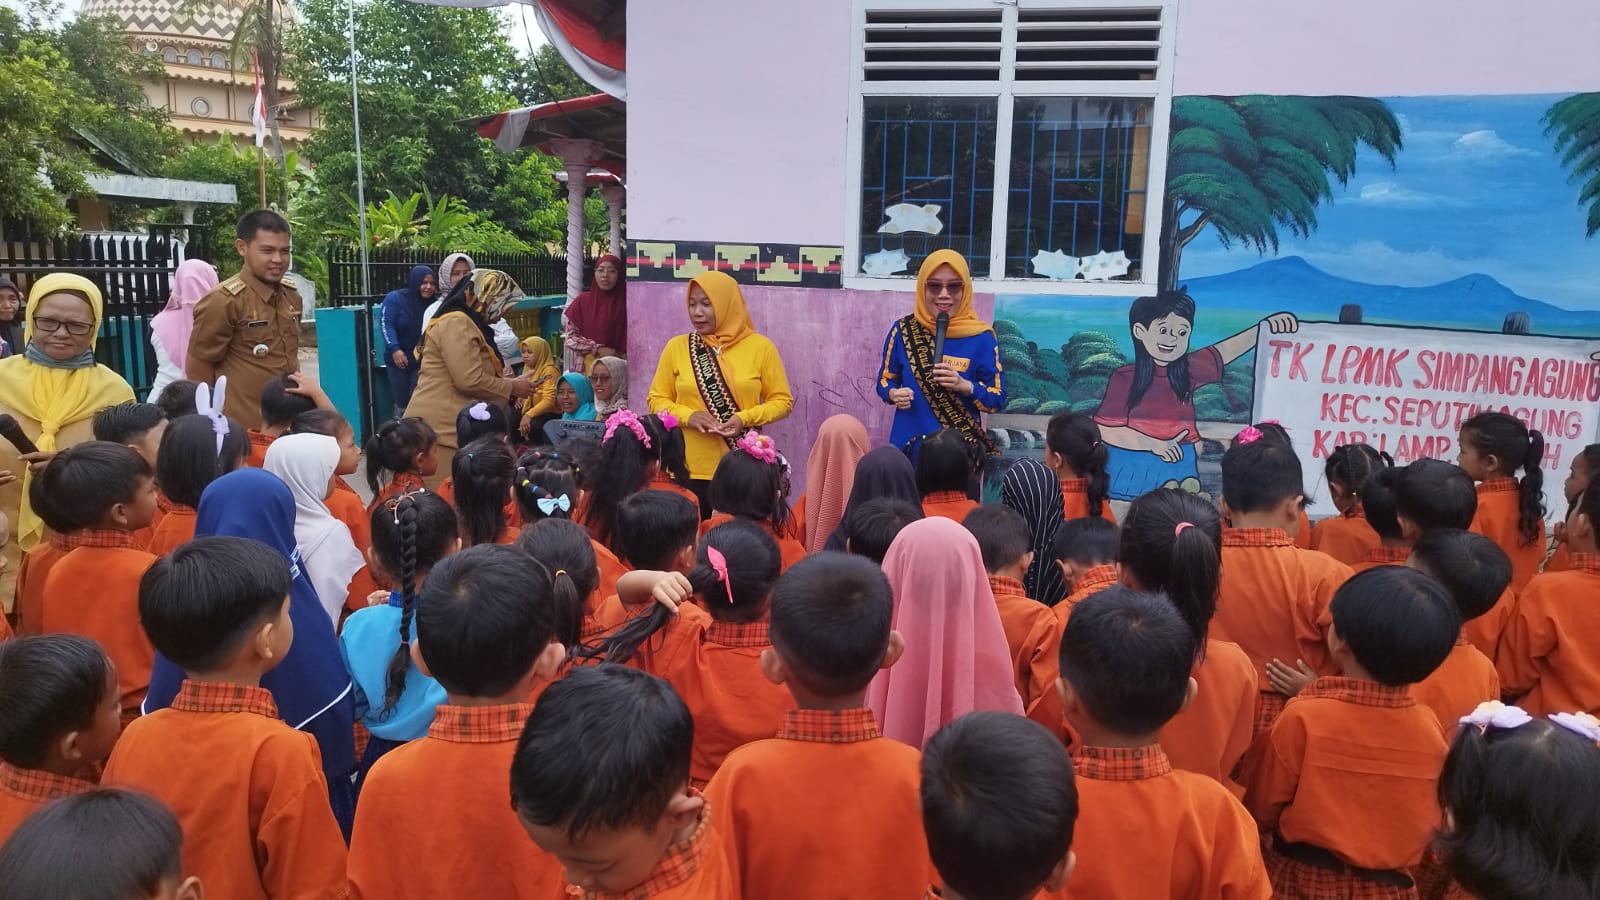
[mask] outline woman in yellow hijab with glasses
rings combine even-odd
[[[103,313],[101,290],[90,280],[74,274],[54,273],[37,279],[28,294],[23,351],[0,361],[0,412],[12,415],[40,451],[24,457],[8,442],[0,442],[0,471],[23,476],[0,486],[0,511],[15,521],[15,540],[5,548],[6,573],[0,577],[0,596],[11,596],[17,557],[43,542],[47,531],[27,500],[32,468],[41,464],[58,450],[92,438],[92,418],[100,409],[135,400],[134,392],[120,374],[96,362],[93,353]]]
[[[718,463],[735,440],[747,429],[763,427],[787,417],[793,409],[793,399],[782,361],[773,342],[753,329],[738,282],[723,272],[707,272],[690,281],[687,291],[687,310],[692,332],[671,338],[663,350],[646,400],[649,412],[673,414],[683,427],[691,486],[702,499],[702,516],[710,515],[705,494]]]
[[[982,321],[974,311],[972,281],[966,260],[954,250],[940,249],[929,255],[919,269],[913,314],[896,321],[886,339],[877,385],[879,397],[896,408],[890,438],[891,445],[903,449],[915,438],[949,427],[959,431],[972,443],[990,454],[997,451],[982,425],[981,415],[1003,409],[1006,396],[997,338],[990,325]],[[932,358],[939,315],[948,317],[942,360]]]

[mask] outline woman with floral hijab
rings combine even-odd
[[[534,387],[524,379],[503,377],[504,362],[496,346],[492,327],[523,294],[513,279],[499,270],[475,269],[465,277],[457,280],[433,317],[426,323],[418,349],[418,382],[403,415],[424,419],[438,436],[438,473],[425,481],[433,489],[447,477],[458,445],[455,427],[456,417],[463,407],[480,400],[506,405],[527,398]]]

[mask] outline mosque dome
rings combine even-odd
[[[239,3],[198,0],[82,0],[80,14],[108,16],[119,22],[129,36],[158,40],[162,38],[204,42],[209,45],[227,45],[231,40],[243,7]]]

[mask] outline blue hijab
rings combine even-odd
[[[561,376],[561,380],[571,386],[576,393],[579,403],[579,408],[574,412],[569,414],[563,413],[561,419],[588,421],[597,421],[597,415],[593,387],[588,377],[579,373],[568,373]]]
[[[204,490],[197,513],[196,536],[233,536],[254,539],[281,553],[291,570],[290,616],[294,629],[293,642],[282,663],[262,677],[262,686],[271,692],[283,720],[292,727],[312,734],[317,740],[328,780],[347,779],[354,766],[353,730],[354,712],[351,680],[343,664],[334,629],[299,561],[294,531],[295,509],[292,493],[278,477],[258,468],[242,468],[219,478]],[[147,713],[170,706],[184,678],[184,671],[157,653],[143,710]]]
[[[428,303],[421,295],[420,290],[425,279],[434,275],[429,266],[417,265],[410,271],[406,288],[389,292],[381,303],[380,318],[385,344],[385,356],[391,355],[398,348],[415,361],[415,350],[420,340],[423,327],[423,314]]]

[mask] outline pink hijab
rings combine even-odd
[[[853,486],[857,464],[872,448],[865,426],[851,415],[838,414],[827,419],[821,425],[807,460],[806,476],[804,544],[808,553],[821,552],[830,536],[840,523]]]
[[[169,300],[163,310],[151,319],[151,328],[160,339],[164,350],[180,371],[186,371],[186,355],[194,323],[195,307],[201,298],[218,285],[218,276],[215,268],[209,263],[198,259],[189,259],[180,264],[175,271]]]
[[[894,541],[882,565],[894,590],[893,628],[905,638],[905,653],[891,668],[879,671],[867,690],[867,704],[878,718],[884,735],[920,749],[938,729],[971,711],[997,711],[1024,715],[1009,649],[976,539],[962,525],[943,517],[931,517],[909,524]]]

